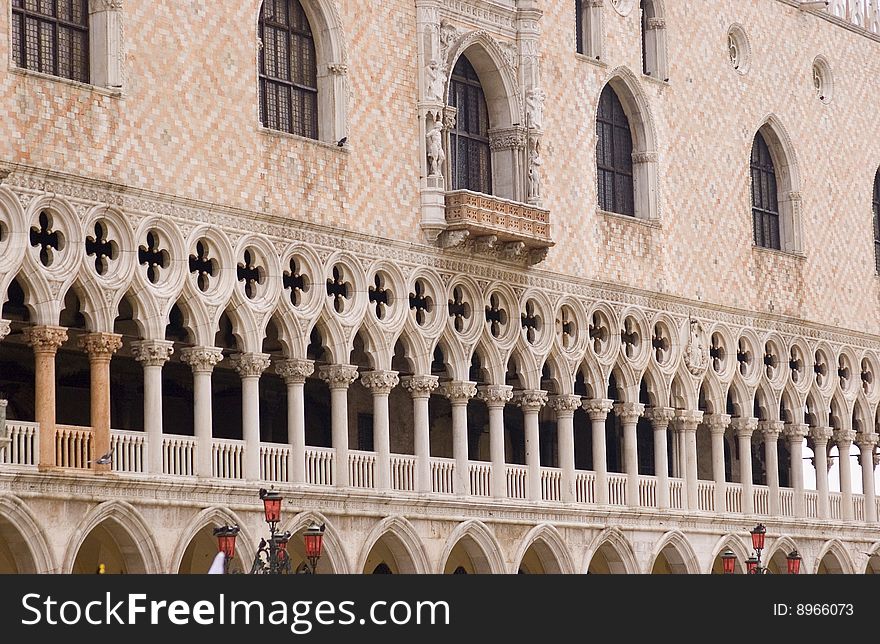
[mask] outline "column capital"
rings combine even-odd
[[[650,407],[645,410],[644,417],[652,422],[653,428],[656,430],[666,430],[669,424],[674,417],[675,408],[663,407]]]
[[[144,366],[156,366],[161,367],[167,362],[174,353],[173,342],[162,340],[143,340],[143,341],[132,343],[131,347],[132,355],[136,361],[140,362]]]
[[[0,340],[2,340],[9,334],[11,325],[9,321],[0,319]]]
[[[816,427],[810,429],[809,436],[817,443],[827,443],[833,436],[833,430],[829,427]]]
[[[391,390],[399,384],[398,371],[392,371],[374,370],[362,374],[360,378],[362,384],[375,395],[386,395],[390,394]]]
[[[767,420],[765,421],[759,421],[758,428],[764,438],[765,441],[777,441],[785,426],[784,422],[779,420]]]
[[[703,421],[709,428],[711,434],[724,434],[726,430],[731,423],[731,417],[729,414],[715,413],[705,415]]]
[[[606,419],[608,414],[613,408],[614,401],[609,399],[587,399],[582,402],[582,406],[588,414],[591,420],[597,421]]]
[[[218,363],[223,360],[223,356],[222,349],[216,347],[198,346],[182,349],[180,358],[182,362],[189,365],[194,373],[206,373],[210,374]]]
[[[341,364],[321,366],[318,373],[319,377],[326,382],[331,389],[347,389],[358,377],[357,367],[353,365]]]
[[[453,404],[458,403],[465,403],[476,395],[477,391],[475,382],[469,381],[449,381],[440,386],[442,392]]]
[[[287,359],[275,362],[275,373],[284,379],[287,384],[304,384],[305,380],[314,373],[314,361],[306,359]]]
[[[615,403],[613,408],[619,419],[624,423],[633,422],[637,422],[638,418],[643,415],[645,408],[644,404],[636,402],[628,402],[624,403]]]
[[[697,427],[701,422],[703,418],[703,412],[696,410],[676,410],[673,421],[677,429],[684,431],[696,431]]]
[[[122,345],[122,336],[118,334],[112,333],[97,332],[83,335],[78,338],[78,346],[81,348],[89,355],[90,359],[105,359],[109,360],[112,356]]]
[[[808,425],[804,424],[791,423],[785,425],[784,434],[790,443],[801,442],[807,436],[809,435],[810,429]]]
[[[262,374],[271,364],[270,354],[248,352],[235,354],[229,358],[233,367],[241,378],[259,378]]]
[[[26,343],[33,348],[35,353],[48,353],[55,354],[60,346],[68,339],[67,329],[63,327],[47,326],[35,326],[25,328],[23,332]]]
[[[509,385],[487,385],[478,387],[477,397],[481,400],[486,403],[487,407],[492,408],[502,408],[513,399],[513,387]]]
[[[516,393],[514,396],[515,403],[525,412],[538,412],[547,404],[548,398],[548,392],[541,390],[524,390]]]
[[[758,427],[758,419],[753,417],[737,417],[731,419],[731,426],[738,437],[751,437],[753,433]]]
[[[577,409],[581,407],[582,403],[581,397],[576,395],[566,394],[568,395],[557,395],[550,397],[549,402],[550,407],[556,412],[557,418],[561,416],[563,417],[572,416]]]
[[[856,431],[850,430],[840,429],[842,430],[835,430],[833,433],[834,439],[838,444],[845,443],[851,443],[855,440],[856,436]]]
[[[880,438],[876,432],[867,433],[859,432],[856,436],[856,444],[861,448],[868,448],[873,449],[877,445]]]
[[[439,385],[439,377],[431,375],[414,375],[401,379],[401,384],[410,394],[414,398],[429,398],[432,392],[438,389]]]

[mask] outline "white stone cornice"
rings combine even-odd
[[[731,416],[727,414],[714,413],[705,415],[702,422],[709,427],[710,433],[715,434],[724,434],[726,430],[731,423]]]
[[[358,371],[356,366],[352,365],[328,365],[320,368],[318,374],[320,379],[324,380],[331,389],[347,389],[358,377]]]
[[[578,395],[556,395],[549,398],[549,405],[556,413],[557,418],[573,415],[576,410],[582,406],[582,398]]]
[[[587,412],[591,420],[605,420],[609,412],[613,409],[614,401],[609,399],[587,399],[582,404],[583,409]]]
[[[314,361],[306,359],[289,359],[276,362],[274,367],[276,374],[283,378],[287,384],[304,384],[306,379],[314,373]]]
[[[143,340],[143,341],[132,343],[131,348],[132,355],[136,361],[141,363],[144,367],[151,366],[156,366],[161,367],[170,359],[174,352],[173,342],[162,340]]]
[[[426,398],[430,397],[431,393],[438,389],[439,385],[439,377],[431,375],[413,375],[415,376],[406,377],[401,380],[402,385],[410,394],[414,398]]]
[[[486,403],[487,407],[491,408],[496,407],[503,407],[513,399],[513,387],[509,385],[488,385],[479,387],[477,397],[481,400]]]
[[[525,412],[538,412],[548,403],[548,395],[546,391],[540,390],[524,390],[514,394],[514,402]]]
[[[644,417],[651,422],[655,430],[666,430],[674,417],[675,409],[667,407],[651,407],[645,410]]]
[[[453,403],[459,403],[466,402],[477,394],[476,383],[471,381],[451,381],[441,385],[441,392]]]
[[[388,395],[399,383],[398,371],[389,371],[375,370],[363,373],[360,377],[361,384],[375,395]]]
[[[218,363],[223,360],[223,356],[222,349],[216,347],[196,346],[183,349],[180,356],[181,362],[189,365],[194,373],[205,373],[210,374]]]
[[[241,378],[259,378],[262,374],[271,364],[271,355],[262,353],[240,353],[231,356],[230,361],[233,367]]]
[[[833,429],[829,427],[818,427],[814,428],[811,428],[809,435],[815,443],[826,443],[833,438]]]
[[[731,425],[737,437],[748,437],[750,438],[758,426],[758,419],[753,417],[739,417],[731,419]]]

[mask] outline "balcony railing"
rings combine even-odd
[[[416,478],[416,460],[414,456],[398,455],[391,455],[391,486],[394,490],[406,492],[414,492],[416,488],[415,476]]]
[[[132,473],[137,474],[146,472],[145,462],[146,454],[146,435],[142,432],[115,430],[111,430],[112,470],[118,473]]]
[[[308,447],[305,451],[305,462],[306,482],[311,485],[319,485],[326,486],[333,485],[333,479],[332,474],[335,452],[332,448]]]
[[[507,494],[508,498],[519,499],[523,499],[527,498],[528,487],[527,489],[528,471],[527,466],[519,465],[512,465],[508,464],[506,467],[507,472]]]
[[[554,468],[541,468],[541,477],[542,499],[546,501],[561,501],[561,486],[562,474],[561,470]]]
[[[271,443],[261,443],[260,448],[260,468],[262,480],[274,482],[290,482],[289,466],[290,458],[290,446]]]
[[[613,505],[626,505],[627,501],[626,495],[627,477],[625,474],[613,473],[608,473],[608,495],[609,503]]]
[[[35,467],[39,459],[39,427],[37,423],[17,421],[6,421],[7,436],[9,443],[4,447],[0,448],[0,463],[18,466]]]
[[[212,444],[213,466],[213,477],[220,478],[238,480],[243,479],[243,458],[245,447],[245,443],[241,440],[219,439],[214,439]]]
[[[375,487],[375,476],[376,454],[373,452],[357,451],[349,451],[349,482],[352,487],[361,488],[371,488]]]
[[[430,458],[431,474],[432,492],[450,494],[454,493],[454,485],[455,463],[454,459],[440,458]]]
[[[826,11],[835,16],[874,34],[880,34],[880,0],[831,0]]]
[[[57,425],[55,439],[55,462],[58,467],[74,469],[90,469],[91,453],[92,429],[88,428]]]
[[[196,474],[195,467],[195,454],[197,446],[197,441],[194,437],[171,435],[163,435],[162,457],[163,465],[163,473],[175,476],[192,476]]]
[[[473,496],[482,496],[487,497],[491,495],[491,464],[484,462],[469,462],[469,471],[470,493]]]

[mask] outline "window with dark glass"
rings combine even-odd
[[[450,88],[449,105],[457,109],[455,126],[450,132],[451,163],[453,189],[464,189],[487,194],[492,194],[490,150],[488,134],[489,126],[488,110],[483,90],[476,72],[465,56],[461,56],[453,69]]]
[[[641,32],[641,49],[642,57],[643,73],[650,76],[652,71],[648,63],[648,15],[645,0],[640,0]]]
[[[777,188],[775,169],[769,148],[763,136],[759,131],[755,137],[752,148],[750,165],[751,173],[752,209],[753,219],[754,241],[757,246],[779,250],[781,249],[779,212]]]
[[[89,82],[89,25],[88,0],[12,0],[12,51],[14,64],[19,67],[81,82]]]
[[[318,139],[318,102],[316,57],[314,40],[306,14],[298,0],[265,0],[261,9],[259,24],[259,34],[262,44],[259,61],[260,105],[261,121],[266,128]]]
[[[584,14],[583,7],[583,0],[575,0],[576,30],[576,49],[577,53],[585,54],[584,39],[584,22],[583,18]]]
[[[875,174],[873,194],[873,220],[874,240],[875,262],[875,268],[878,274],[880,274],[880,170]]]
[[[632,138],[628,120],[618,96],[610,86],[606,85],[600,97],[597,119],[597,157],[598,193],[599,205],[602,210],[630,216],[635,216],[632,153],[633,149]]]

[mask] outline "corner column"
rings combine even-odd
[[[670,505],[669,472],[667,437],[667,432],[670,421],[674,418],[674,408],[655,407],[647,409],[645,416],[651,421],[653,429],[654,445],[655,473],[657,480],[657,503],[658,509],[668,509]]]
[[[513,387],[508,385],[491,385],[479,387],[478,397],[486,403],[489,412],[490,456],[492,471],[491,487],[493,498],[507,498],[507,481],[504,443],[505,439],[504,418],[504,407],[513,398]]]
[[[855,438],[856,434],[853,430],[838,430],[834,432],[834,437],[838,447],[839,477],[841,496],[841,520],[852,521],[854,517],[852,491],[852,479],[850,453],[852,444]]]
[[[338,487],[349,487],[349,441],[347,392],[349,387],[358,377],[357,367],[353,365],[329,365],[319,369],[319,377],[327,383],[330,389],[331,399],[331,424],[332,442],[334,450],[333,469],[332,473],[334,484]]]
[[[623,442],[624,470],[627,476],[627,506],[636,508],[640,507],[637,439],[637,426],[638,420],[644,412],[644,404],[628,402],[615,404],[614,409],[623,426]]]
[[[39,426],[39,467],[46,468],[55,467],[56,397],[55,357],[59,348],[67,339],[67,329],[62,327],[46,326],[35,326],[24,329],[25,342],[34,350],[35,368],[35,419]]]
[[[95,462],[101,456],[110,452],[111,442],[110,378],[110,362],[113,355],[122,345],[122,336],[114,333],[91,333],[79,337],[79,345],[88,354],[90,366],[90,415],[93,434],[92,463],[94,472],[112,472],[112,463],[103,464]]]
[[[314,361],[305,359],[288,359],[275,363],[275,372],[284,379],[287,389],[287,401],[288,407],[287,414],[288,442],[290,446],[290,482],[296,484],[306,483],[305,454],[305,415],[304,384],[306,380],[314,371]]]
[[[542,501],[542,488],[540,454],[540,447],[538,414],[548,400],[547,392],[540,390],[524,390],[516,397],[517,403],[523,411],[524,416],[525,444],[525,455],[528,474],[528,496],[531,501]]]
[[[134,359],[142,364],[144,375],[144,425],[147,441],[147,472],[161,474],[163,470],[163,397],[162,368],[174,353],[173,342],[162,340],[146,340],[134,343],[131,348]]]
[[[833,434],[832,429],[828,427],[811,429],[810,434],[814,444],[814,462],[818,500],[817,514],[819,519],[830,519],[830,502],[829,495],[827,445]]]
[[[711,437],[712,467],[715,490],[715,513],[727,513],[726,500],[727,485],[725,476],[724,453],[724,438],[727,428],[731,422],[731,415],[714,413],[705,417],[705,421],[709,428]]]
[[[454,492],[458,495],[470,495],[470,484],[467,434],[468,430],[467,419],[467,405],[469,400],[476,395],[476,383],[469,381],[454,381],[443,384],[443,393],[450,401],[452,409],[453,455],[455,462],[455,477]]]
[[[796,518],[806,518],[806,510],[803,471],[803,450],[804,438],[808,435],[809,429],[806,424],[787,424],[784,430],[784,434],[789,443],[789,450],[791,462],[792,484],[794,491],[794,502],[793,513]]]
[[[697,463],[696,434],[697,428],[702,420],[703,412],[691,410],[676,410],[675,420],[679,430],[684,434],[685,451],[682,455],[685,478],[685,483],[687,494],[687,508],[691,510],[699,510],[697,479]]]
[[[550,406],[555,410],[557,421],[557,436],[559,465],[561,469],[561,502],[572,503],[576,501],[575,486],[575,463],[574,440],[574,428],[573,419],[574,413],[582,404],[580,396],[572,395],[557,395],[550,398]]]
[[[860,462],[862,473],[862,480],[864,499],[864,515],[866,523],[876,523],[878,519],[877,514],[874,472],[874,452],[879,438],[877,433],[858,433],[857,438],[857,444],[860,450]]]
[[[402,385],[411,395],[413,402],[414,432],[414,453],[416,460],[415,484],[417,492],[426,493],[432,491],[430,461],[430,434],[429,401],[431,393],[438,388],[438,377],[430,375],[416,375],[402,379]]]
[[[594,488],[595,504],[608,505],[608,477],[606,447],[605,422],[608,414],[613,408],[614,401],[609,399],[591,399],[581,403],[591,419],[592,447],[592,458],[595,475]]]
[[[193,374],[193,399],[194,433],[197,441],[196,448],[196,474],[201,477],[213,477],[212,393],[211,378],[214,367],[223,359],[222,349],[214,347],[198,346],[185,349],[181,351],[181,361],[191,367]]]
[[[373,397],[374,437],[374,448],[376,452],[376,488],[382,490],[391,489],[390,435],[389,414],[389,397],[391,390],[399,384],[398,371],[377,371],[366,372],[361,377],[362,384],[371,392]]]

